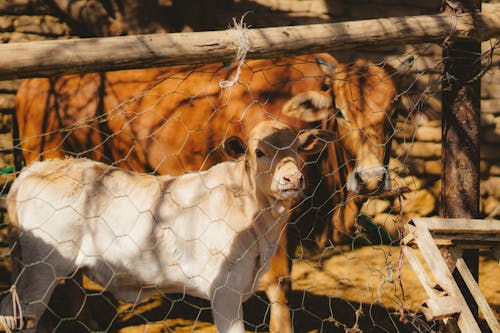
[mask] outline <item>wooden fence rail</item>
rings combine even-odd
[[[0,46],[0,80],[31,77],[44,77],[64,74],[93,72],[172,65],[199,64],[234,60],[243,32],[249,43],[247,59],[266,58],[320,52],[328,52],[362,47],[371,48],[389,45],[415,44],[433,42],[441,43],[449,36],[458,39],[472,39],[478,41],[483,41],[500,35],[500,5],[490,5],[481,13],[452,16],[447,14],[377,19],[358,21],[285,27],[242,30],[234,30],[187,33],[157,34],[147,35],[35,42],[5,44]]]

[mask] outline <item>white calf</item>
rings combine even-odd
[[[273,256],[293,202],[303,189],[304,181],[300,168],[299,152],[316,153],[334,136],[330,131],[310,130],[297,136],[287,126],[275,121],[266,121],[255,127],[250,134],[247,146],[241,139],[234,137],[225,140],[225,150],[230,156],[243,158],[237,162],[224,162],[204,172],[191,173],[176,177],[139,174],[85,159],[71,159],[36,162],[25,169],[14,183],[8,196],[8,212],[19,233],[13,253],[13,282],[20,297],[23,313],[39,319],[44,311],[58,280],[81,270],[124,301],[132,302],[156,292],[183,292],[210,300],[216,327],[219,332],[244,332],[242,305],[256,287],[258,278],[267,268],[269,259]],[[0,312],[11,326],[19,325],[19,321],[12,317],[12,297],[4,297]]]

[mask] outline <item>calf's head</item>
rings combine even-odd
[[[247,166],[255,180],[256,189],[268,197],[280,200],[290,200],[298,198],[304,188],[304,177],[301,171],[303,161],[300,156],[301,153],[308,154],[318,154],[327,144],[337,138],[333,132],[318,129],[310,130],[297,134],[285,124],[277,121],[264,121],[255,126],[250,133],[247,145],[236,135],[225,140],[224,145],[225,152],[232,157],[237,158],[244,155]]]
[[[283,113],[288,116],[295,117],[308,122],[316,122],[323,121],[326,128],[336,132],[348,156],[350,170],[347,181],[347,189],[352,192],[363,195],[378,195],[391,189],[387,167],[390,150],[390,140],[393,130],[391,119],[394,109],[393,102],[396,95],[396,89],[393,81],[384,69],[372,63],[361,60],[349,65],[328,64],[323,60],[318,60],[318,64],[328,76],[330,85],[326,86],[323,90],[303,92],[293,97],[283,106]]]

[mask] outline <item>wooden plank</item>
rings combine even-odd
[[[462,258],[459,258],[456,263],[456,267],[467,285],[471,293],[483,314],[489,326],[493,332],[500,332],[500,324],[496,319],[495,315],[492,310],[483,294],[482,294],[478,285],[467,266],[465,262]]]
[[[430,281],[425,270],[423,266],[418,259],[411,248],[407,246],[403,246],[402,249],[403,253],[412,267],[425,291],[427,292],[428,296],[432,298],[436,296],[436,293],[432,286],[434,283]]]
[[[407,246],[403,246],[402,249],[403,253],[412,267],[427,294],[430,298],[423,303],[422,310],[427,320],[430,321],[447,318],[460,313],[461,310],[457,303],[456,299],[452,296],[442,296],[449,293],[445,291],[438,292],[434,287],[435,284],[431,282],[423,266],[420,261],[416,256],[411,248]]]
[[[466,218],[432,218],[414,218],[409,221],[416,225],[423,225],[432,233],[439,232],[451,234],[455,233],[470,234],[491,234],[500,235],[500,221],[498,220],[470,219]]]
[[[244,34],[239,30],[143,35],[18,43],[9,43],[0,45],[0,80],[33,77],[45,77],[76,73],[82,73],[173,65],[196,64],[233,61],[241,39],[245,37],[248,41],[247,59],[266,58],[321,52],[329,52],[363,47],[363,49],[387,46],[435,42],[440,43],[453,31],[454,40],[473,39],[479,42],[500,35],[500,5],[493,5],[489,11],[475,14],[461,14],[456,16],[456,23],[450,15],[445,14],[390,18],[322,24],[254,29],[249,29]]]
[[[434,233],[431,232],[432,236],[437,240],[435,241],[444,240],[449,240],[456,244],[460,244],[463,243],[464,245],[477,243],[478,246],[483,243],[488,243],[492,244],[500,242],[500,235],[496,234],[476,234],[472,233],[468,234],[456,233],[457,234]]]
[[[444,289],[449,291],[456,299],[461,311],[458,321],[459,326],[463,332],[472,333],[480,333],[481,331],[474,316],[447,266],[446,262],[441,255],[437,246],[434,242],[430,232],[426,229],[424,225],[418,225],[415,229],[415,240],[429,268],[437,281]]]
[[[446,237],[438,238],[434,237],[434,242],[439,246],[455,246],[459,247],[463,249],[481,249],[490,250],[496,247],[499,242],[496,237],[491,239],[487,238],[478,240],[477,239],[471,240],[457,240],[450,236]]]
[[[442,296],[440,297],[434,297],[429,299],[425,301],[423,306],[422,311],[428,321],[432,321],[436,320],[445,319],[453,316],[460,313],[461,310],[455,298],[451,296]]]

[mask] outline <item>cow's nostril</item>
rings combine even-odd
[[[302,186],[304,182],[304,178],[302,174],[300,173],[296,173],[298,174],[287,174],[282,176],[283,182],[285,184],[290,184],[295,187],[297,187]]]
[[[364,182],[361,176],[361,172],[357,171],[355,171],[354,176],[356,181],[360,183],[364,183]]]
[[[298,183],[301,185],[303,185],[304,181],[304,178],[302,174],[299,174],[297,178],[298,178],[297,184]]]

